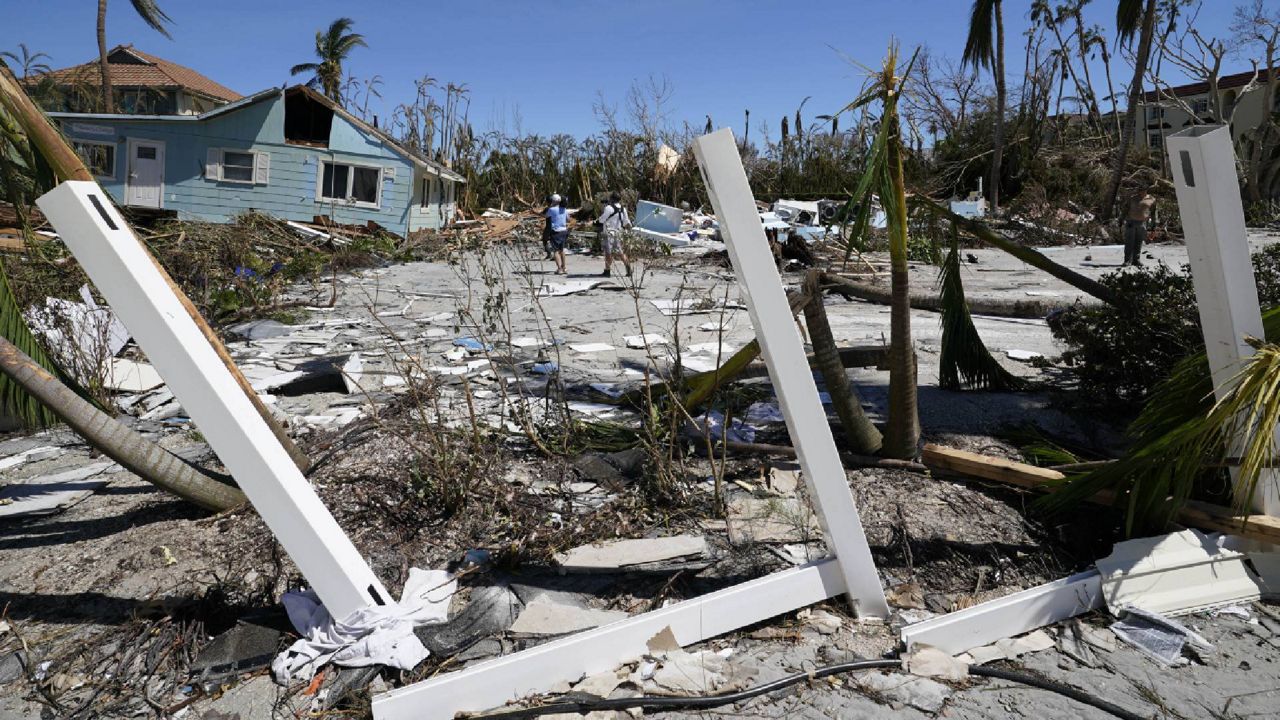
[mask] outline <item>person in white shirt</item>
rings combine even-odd
[[[615,192],[610,195],[609,202],[603,210],[597,222],[601,228],[601,236],[605,265],[602,275],[606,277],[611,276],[611,269],[615,256],[623,262],[627,276],[632,275],[632,269],[623,244],[623,231],[630,227],[630,222],[626,209],[622,207],[620,195]]]

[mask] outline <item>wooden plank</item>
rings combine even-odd
[[[1064,480],[1066,476],[1061,472],[1009,460],[941,446],[933,444],[928,444],[923,448],[922,461],[925,465],[952,471],[958,473],[1037,490],[1045,490],[1045,484]]]
[[[668,627],[679,645],[687,646],[845,593],[845,584],[835,559],[826,559],[777,573],[506,656],[501,657],[376,696],[371,704],[375,720],[450,720],[458,713],[481,711],[543,691],[559,682],[574,682],[582,677],[615,669],[622,662],[648,653],[647,642]]]
[[[247,397],[211,343],[205,337],[146,250],[103,191],[95,182],[69,181],[36,200],[90,278],[128,328],[273,533],[335,618],[342,618],[356,610],[392,599]]]
[[[929,467],[1043,492],[1053,491],[1052,484],[1067,477],[1060,472],[1027,464],[932,444],[927,444],[922,452],[922,462]],[[1175,517],[1175,521],[1186,526],[1232,534],[1269,543],[1280,543],[1280,517],[1263,514],[1239,515],[1229,508],[1199,501],[1187,501]],[[1107,490],[1096,494],[1090,501],[1111,506],[1114,495]]]

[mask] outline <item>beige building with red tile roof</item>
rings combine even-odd
[[[108,52],[108,62],[117,112],[144,115],[196,115],[242,98],[240,94],[191,69],[143,52],[129,45],[119,45]],[[32,77],[26,81],[29,87],[50,79],[60,91],[57,98],[48,110],[82,112],[95,110],[100,94],[101,76],[99,62],[94,60],[83,64]]]

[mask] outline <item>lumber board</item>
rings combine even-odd
[[[1042,492],[1052,492],[1054,484],[1067,478],[1062,472],[1014,461],[928,443],[922,452],[922,463],[929,467]],[[1280,517],[1262,514],[1241,515],[1226,507],[1198,501],[1187,501],[1173,518],[1177,523],[1206,530],[1228,533],[1264,542],[1280,544]],[[1112,504],[1113,493],[1103,492],[1090,499],[1097,504]]]

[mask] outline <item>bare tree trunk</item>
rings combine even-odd
[[[106,41],[106,24],[107,0],[98,0],[97,25],[97,40],[99,52],[103,113],[114,113],[113,92],[109,69]]]
[[[806,324],[814,351],[814,364],[820,369],[851,451],[864,455],[873,455],[880,450],[883,440],[880,432],[863,411],[860,398],[855,388],[850,384],[830,327],[819,286],[820,270],[810,270],[805,281],[806,293],[810,297],[804,308]]]
[[[38,400],[93,446],[141,478],[177,496],[213,511],[222,511],[248,502],[239,489],[203,474],[172,454],[110,417],[76,394],[5,338],[0,337],[0,370],[30,395]]]
[[[996,0],[995,5],[996,39],[996,48],[995,77],[997,90],[994,144],[990,173],[990,201],[993,215],[999,210],[1000,192],[1000,182],[1005,140],[1005,113],[1007,101],[1004,48],[1004,31],[1002,15],[1002,0]]]
[[[1156,0],[1147,0],[1143,18],[1135,64],[1134,74],[1129,89],[1128,105],[1122,130],[1113,163],[1112,176],[1100,204],[1100,220],[1105,223],[1112,219],[1136,125],[1138,108],[1143,92],[1143,81],[1150,55],[1156,14]]]

